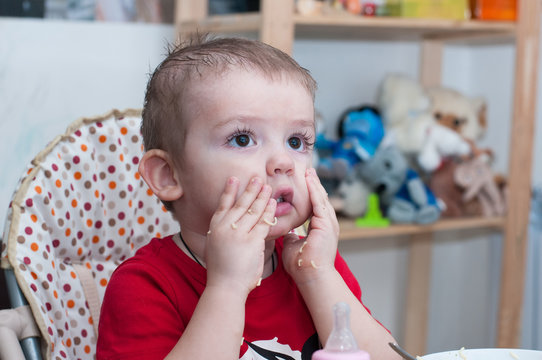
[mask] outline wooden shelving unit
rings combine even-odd
[[[440,85],[441,69],[444,46],[451,41],[476,45],[482,43],[515,43],[516,50],[515,61],[514,107],[510,138],[508,215],[504,218],[448,220],[442,220],[430,226],[398,225],[380,229],[357,228],[352,220],[341,219],[340,241],[380,237],[408,236],[410,253],[408,292],[406,296],[406,314],[404,347],[413,354],[425,354],[427,331],[427,317],[432,238],[435,233],[454,230],[477,229],[487,229],[504,232],[497,338],[497,346],[502,347],[518,347],[525,269],[527,231],[530,201],[530,188],[538,67],[541,2],[537,0],[518,0],[518,22],[457,21],[434,19],[374,18],[335,13],[311,17],[298,16],[294,10],[294,0],[261,0],[260,12],[222,16],[207,16],[207,1],[195,0],[176,0],[176,33],[181,37],[194,31],[216,33],[258,32],[261,40],[291,54],[295,38],[418,41],[421,45],[420,82],[426,86]]]
[[[360,38],[374,39],[374,36],[393,40],[402,39],[410,39],[414,40],[429,36],[440,37],[449,36],[453,38],[469,36],[493,36],[513,38],[516,25],[512,22],[462,21],[438,19],[420,19],[387,17],[383,18],[355,16],[347,14],[341,14],[311,16],[294,15],[293,20],[297,37],[321,38],[336,37],[343,39]],[[201,32],[220,33],[245,32],[255,32],[260,30],[263,17],[261,13],[245,13],[243,14],[232,14],[206,17],[199,21],[191,20],[183,21],[180,25],[183,32],[192,32],[197,29]]]
[[[409,236],[431,234],[441,232],[457,230],[486,229],[492,229],[502,231],[505,223],[505,218],[501,217],[491,218],[485,218],[481,217],[479,218],[444,219],[430,225],[415,225],[411,224],[399,225],[392,225],[388,227],[378,228],[361,228],[356,225],[354,220],[342,218],[339,218],[340,230],[339,240],[343,241],[387,237]]]

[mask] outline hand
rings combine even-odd
[[[205,259],[207,270],[207,286],[224,286],[231,290],[238,291],[246,296],[259,282],[262,276],[264,263],[265,239],[269,232],[270,226],[264,219],[268,222],[274,218],[276,207],[276,200],[271,198],[272,190],[269,185],[264,185],[261,178],[253,178],[236,201],[239,185],[239,180],[233,177],[228,179],[223,193],[219,201],[219,205],[211,220],[205,250]]]
[[[286,236],[284,240],[283,262],[287,271],[297,284],[298,284],[316,279],[324,273],[330,271],[335,271],[334,263],[338,245],[339,225],[334,209],[328,199],[327,194],[316,174],[315,170],[311,168],[307,170],[305,177],[307,184],[309,195],[313,210],[313,214],[309,225],[308,234],[305,239],[300,239],[295,235],[291,234]]]

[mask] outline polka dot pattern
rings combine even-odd
[[[79,278],[72,264],[82,264],[91,270],[101,300],[112,272],[122,262],[153,237],[166,235],[178,231],[178,225],[142,180],[136,169],[142,154],[142,143],[139,129],[141,112],[133,110],[121,112],[115,110],[105,116],[91,119],[80,119],[70,126],[65,134],[58,138],[33,160],[19,184],[8,213],[9,230],[4,237],[7,241],[1,245],[2,260],[11,264],[21,287],[26,287],[33,314],[48,345],[46,359],[91,359],[95,357],[96,336],[92,324],[98,319],[92,319]]]

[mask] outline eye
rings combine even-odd
[[[295,150],[296,150],[300,149],[303,145],[303,143],[301,139],[297,137],[292,137],[288,139],[288,143],[289,147]]]
[[[290,137],[287,141],[288,147],[294,150],[299,151],[303,151],[310,150],[314,144],[313,140],[311,142],[312,138],[308,133],[305,133],[301,134],[295,134]]]
[[[227,139],[227,144],[233,147],[240,147],[242,148],[254,145],[253,137],[251,131],[249,130],[238,130],[232,135]]]
[[[241,135],[235,136],[233,140],[237,146],[241,147],[245,147],[249,145],[251,141],[250,137],[248,135],[245,134]]]

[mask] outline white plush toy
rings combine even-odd
[[[418,82],[404,75],[396,74],[391,74],[386,76],[381,84],[377,98],[377,105],[380,111],[384,125],[388,134],[393,134],[394,141],[401,151],[408,155],[416,154],[420,152],[423,146],[428,128],[435,123],[434,119],[430,111],[430,100],[423,88]]]
[[[469,143],[457,133],[437,122],[432,112],[433,107],[429,96],[420,83],[407,76],[399,74],[391,74],[386,76],[381,85],[377,99],[377,103],[387,132],[393,136],[395,143],[404,154],[411,157],[417,158],[420,166],[427,172],[432,172],[439,166],[443,157],[450,156],[461,156],[469,154],[471,150]]]
[[[453,89],[441,87],[427,88],[427,93],[431,102],[431,106],[430,110],[440,124],[448,127],[462,135],[465,138],[474,142],[480,139],[484,134],[487,128],[486,113],[486,102],[484,98],[480,97],[468,97]]]
[[[469,143],[464,140],[458,133],[444,126],[437,124],[432,124],[427,130],[428,132],[422,148],[417,157],[418,164],[427,172],[432,172],[438,168],[442,162],[442,158],[453,156],[465,156],[470,154],[471,150]]]

